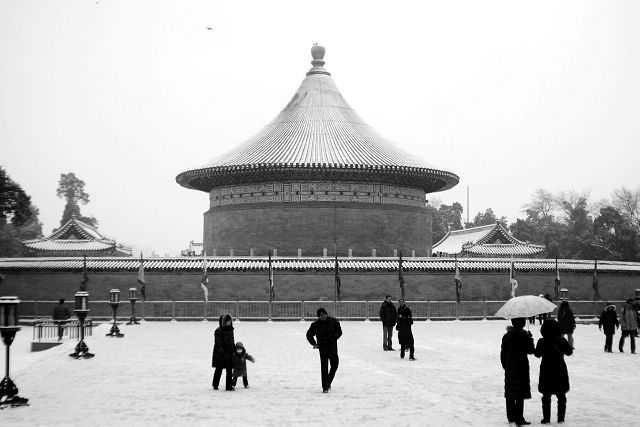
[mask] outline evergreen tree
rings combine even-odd
[[[19,184],[15,183],[6,173],[4,169],[0,166],[0,257],[18,257],[25,254],[25,248],[21,241],[35,238],[41,235],[42,231],[42,225],[38,219],[38,209],[31,204],[31,198],[24,191]]]
[[[81,179],[77,178],[73,172],[65,174],[61,174],[58,188],[57,189],[57,196],[66,200],[65,206],[60,224],[62,226],[73,217],[86,223],[97,228],[98,222],[95,217],[85,217],[81,215],[79,204],[86,205],[89,201],[89,194],[84,191],[85,183]]]

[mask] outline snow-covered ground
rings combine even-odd
[[[125,337],[121,339],[105,337],[110,325],[100,325],[86,341],[95,358],[75,360],[67,356],[76,345],[72,340],[47,351],[30,354],[31,329],[23,326],[11,348],[11,377],[19,388],[19,395],[30,399],[30,406],[0,410],[0,426],[62,425],[66,426],[261,425],[324,425],[507,426],[503,395],[503,373],[499,360],[499,344],[508,321],[484,321],[416,322],[414,329],[417,361],[400,360],[398,351],[382,352],[380,322],[342,321],[344,335],[339,342],[340,366],[330,394],[321,393],[318,353],[306,342],[305,334],[310,322],[235,322],[235,336],[257,360],[248,366],[250,389],[243,389],[241,383],[235,392],[214,391],[211,386],[212,370],[210,366],[213,334],[218,322],[145,322],[137,326],[119,325]],[[595,325],[578,325],[575,336],[576,353],[567,359],[571,384],[568,400],[566,426],[631,425],[639,421],[638,401],[640,356],[628,352],[603,353],[604,336]],[[537,391],[539,359],[531,356],[532,399],[525,402],[525,418],[536,425],[541,419],[540,395]],[[540,337],[539,325],[529,327],[536,340]],[[4,368],[4,350],[0,360]],[[552,420],[556,411],[554,399]]]

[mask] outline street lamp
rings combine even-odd
[[[125,334],[121,334],[117,326],[116,321],[116,315],[117,311],[120,301],[120,293],[119,289],[111,289],[110,294],[110,304],[113,311],[113,324],[109,332],[106,336],[122,338]]]
[[[564,288],[560,289],[560,299],[564,301],[564,300],[568,300],[568,290],[567,288]]]
[[[131,316],[129,322],[126,324],[129,325],[135,324],[135,325],[139,324],[135,316],[135,303],[137,299],[137,289],[134,287],[130,288],[129,289],[129,298],[128,298],[131,304]]]
[[[69,354],[69,356],[77,359],[81,358],[91,358],[95,356],[95,354],[89,352],[88,347],[84,341],[84,322],[89,311],[88,306],[88,299],[89,295],[88,292],[80,291],[75,293],[75,307],[74,311],[79,321],[80,340],[75,348],[74,353]]]
[[[15,406],[27,405],[28,399],[17,396],[18,389],[9,376],[9,350],[15,336],[20,327],[18,326],[19,312],[19,305],[20,301],[15,297],[4,296],[6,297],[0,297],[0,332],[4,343],[6,347],[5,376],[0,383],[0,408],[8,405]]]

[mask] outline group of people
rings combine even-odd
[[[623,306],[621,310],[620,316],[618,316],[615,305],[611,304],[607,305],[601,314],[599,320],[599,329],[603,331],[606,337],[605,342],[604,351],[611,353],[612,349],[613,339],[616,329],[621,328],[621,336],[618,345],[619,352],[624,352],[624,345],[626,337],[630,337],[630,345],[631,353],[636,353],[636,347],[635,339],[638,335],[638,328],[640,325],[640,296],[633,299],[628,299]]]
[[[566,411],[566,394],[570,389],[568,373],[564,357],[573,354],[573,348],[563,336],[562,329],[559,322],[554,319],[549,319],[544,322],[540,330],[542,336],[535,346],[531,332],[523,330],[526,323],[526,318],[514,318],[502,339],[500,358],[502,366],[505,372],[505,395],[507,419],[511,423],[515,423],[519,426],[531,424],[524,417],[524,400],[531,398],[528,354],[532,354],[541,359],[538,390],[542,395],[542,409],[543,415],[542,424],[549,424],[551,415],[551,396],[556,395],[558,404],[557,413],[558,424],[564,422]]]
[[[413,322],[411,309],[405,303],[404,299],[400,298],[398,302],[399,305],[397,309],[393,303],[391,295],[387,295],[379,311],[379,316],[382,323],[383,331],[383,351],[394,351],[392,344],[393,330],[394,326],[398,333],[398,340],[400,347],[400,358],[404,359],[406,350],[409,350],[409,360],[416,361],[415,356],[414,339],[411,327]]]

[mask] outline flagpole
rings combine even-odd
[[[269,309],[268,318],[270,322],[272,319],[272,313],[273,287],[272,268],[271,249],[269,249],[268,256],[268,268],[269,286],[268,290],[269,296],[269,305],[268,307]]]

